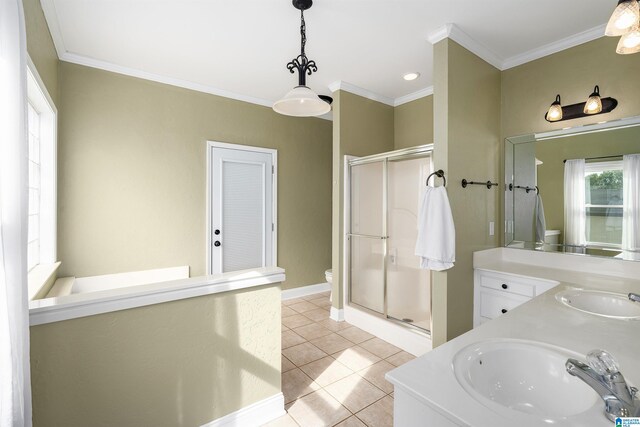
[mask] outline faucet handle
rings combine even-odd
[[[603,350],[596,349],[589,352],[586,357],[588,365],[599,375],[607,375],[609,376],[617,374],[619,371],[619,366],[617,361],[612,355],[607,352]]]

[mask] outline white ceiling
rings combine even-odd
[[[286,0],[41,0],[60,59],[80,63],[267,105],[280,98],[297,83],[297,77],[289,73],[284,65],[300,53],[299,12]],[[318,63],[318,72],[307,78],[307,84],[319,94],[330,94],[329,85],[339,80],[376,95],[381,101],[390,103],[431,86],[433,62],[432,47],[427,39],[447,23],[456,24],[451,37],[502,69],[593,39],[603,34],[603,26],[618,2],[612,0],[316,0],[312,8],[305,13],[307,28],[307,56]],[[403,81],[402,74],[411,71],[419,71],[422,77],[412,82]]]

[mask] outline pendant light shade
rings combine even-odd
[[[300,36],[301,34],[301,53],[295,58],[287,64],[287,68],[291,74],[298,72],[298,85],[291,90],[281,99],[273,104],[273,110],[280,114],[297,117],[306,117],[319,116],[327,113],[331,111],[331,98],[327,96],[321,98],[306,85],[306,77],[319,70],[314,60],[309,60],[305,53],[306,37],[306,26],[304,18],[304,11],[309,9],[313,5],[313,0],[292,0],[293,6],[300,11],[301,15]]]
[[[640,30],[638,26],[635,26],[634,29],[627,33],[622,36],[618,44],[616,51],[619,54],[631,54],[640,52]]]
[[[553,122],[557,121],[562,120],[563,114],[560,95],[557,95],[556,99],[551,105],[547,113],[546,118],[548,121]]]
[[[640,17],[640,9],[638,0],[619,0],[618,4],[611,17],[606,28],[605,33],[606,36],[620,36],[625,34],[633,27],[638,24]]]
[[[596,114],[602,112],[602,103],[601,98],[599,92],[599,86],[596,85],[593,93],[589,97],[585,104],[583,111],[586,114]]]
[[[273,108],[275,112],[285,115],[297,117],[309,117],[322,115],[327,113],[331,110],[331,106],[326,102],[319,98],[319,96],[306,86],[297,86],[287,93],[284,98],[274,103]]]

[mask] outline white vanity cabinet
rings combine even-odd
[[[482,269],[475,269],[474,274],[474,327],[499,316],[557,285],[555,281],[537,279]]]

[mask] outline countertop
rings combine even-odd
[[[571,258],[563,258],[552,268],[512,261],[516,259],[522,261],[522,253],[515,257],[494,255],[504,251],[492,250],[491,256],[474,257],[474,268],[519,275],[525,277],[545,279],[558,281],[559,285],[515,309],[462,335],[422,356],[389,372],[386,379],[442,415],[463,426],[537,426],[555,424],[542,421],[526,414],[513,411],[508,415],[494,411],[481,403],[465,391],[455,377],[452,361],[459,350],[482,341],[501,338],[528,340],[554,345],[582,355],[582,360],[589,351],[598,348],[606,350],[616,357],[620,365],[620,370],[631,385],[640,386],[640,321],[611,319],[578,311],[565,306],[555,299],[555,295],[562,290],[576,288],[604,290],[619,293],[640,292],[640,276],[635,275],[636,266],[627,266],[628,277],[618,277],[595,273],[579,265],[573,265],[581,271],[557,268],[560,264],[572,268]],[[599,402],[592,410],[557,424],[565,426],[611,426],[612,422],[603,416],[604,403]],[[590,261],[583,258],[578,264]]]

